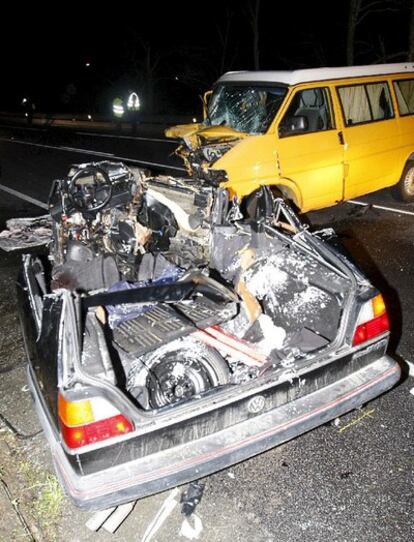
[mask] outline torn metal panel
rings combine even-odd
[[[31,218],[14,218],[6,221],[6,229],[0,232],[0,248],[8,252],[34,249],[48,246],[52,240],[52,222],[49,215],[43,215],[43,216]]]

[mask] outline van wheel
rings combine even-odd
[[[398,199],[407,202],[414,202],[414,162],[408,162],[405,167],[403,173],[399,182],[395,187],[395,193]]]

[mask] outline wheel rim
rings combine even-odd
[[[207,360],[190,358],[180,364],[181,369],[178,373],[176,369],[177,365],[177,360],[166,360],[165,358],[152,366],[147,381],[147,388],[149,392],[149,401],[153,409],[187,400],[207,390],[216,385],[214,372],[208,364]]]
[[[410,196],[414,196],[414,167],[413,167],[408,170],[404,179],[404,189],[406,193]]]

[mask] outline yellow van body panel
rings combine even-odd
[[[277,153],[273,134],[248,136],[241,140],[226,153],[214,164],[213,169],[222,170],[226,171],[229,181],[226,185],[231,188],[233,192],[243,196],[251,192],[248,188],[248,183],[250,182],[257,187],[261,184],[262,180],[274,177],[278,177],[277,164]]]
[[[199,123],[193,123],[189,124],[186,124],[173,126],[168,128],[164,131],[164,135],[168,138],[185,138],[191,136],[201,129],[203,125]]]
[[[344,199],[349,199],[393,185],[399,180],[404,162],[404,158],[401,145],[401,138],[398,123],[395,119],[391,119],[359,126],[344,128],[345,151],[344,155],[348,170],[347,180],[345,187]]]
[[[400,116],[393,81],[404,79],[414,79],[414,73],[353,77],[291,85],[284,101],[267,132],[262,135],[241,133],[226,126],[187,125],[193,129],[189,134],[184,127],[174,127],[168,131],[170,137],[190,136],[193,149],[204,144],[213,144],[233,140],[227,151],[216,161],[203,167],[224,172],[226,181],[220,184],[227,188],[231,196],[244,197],[263,185],[278,186],[283,194],[293,200],[299,209],[304,212],[330,206],[344,200],[354,198],[396,184],[399,180],[407,160],[414,159],[414,115]],[[279,137],[278,128],[295,94],[300,91],[314,88],[324,88],[329,90],[331,111],[333,119],[333,128],[311,132],[293,133],[284,137]],[[387,83],[393,107],[393,117],[349,126],[345,124],[338,92],[338,87],[383,82]]]
[[[302,195],[301,211],[322,208],[343,200],[344,166],[343,162],[344,156],[343,148],[338,139],[337,130],[328,130],[326,131],[304,134],[278,139],[277,144],[281,175],[292,180],[298,187]]]

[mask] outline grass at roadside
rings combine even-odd
[[[20,461],[19,470],[23,475],[26,481],[23,491],[31,491],[35,496],[32,506],[32,512],[40,527],[51,536],[60,518],[64,499],[64,495],[56,476],[39,470],[30,460]]]

